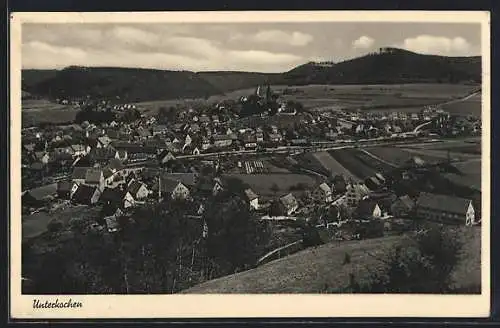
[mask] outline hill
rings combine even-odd
[[[401,49],[391,48],[384,48],[379,52],[348,60],[327,66],[311,62],[295,68],[283,74],[283,79],[289,84],[390,84],[428,82],[435,83],[454,83],[466,81],[480,82],[481,78],[481,57],[449,57],[419,54]]]
[[[68,97],[75,98],[88,96],[119,100],[123,102],[138,102],[187,98],[204,98],[235,90],[249,88],[263,83],[293,85],[320,84],[377,84],[481,82],[481,57],[449,57],[419,54],[399,49],[387,48],[382,51],[337,63],[308,63],[283,73],[228,72],[220,71],[209,72],[171,71],[150,69],[97,67],[93,68],[71,66],[60,71],[48,70],[23,70],[23,90],[35,96],[54,98]]]
[[[36,95],[42,95],[52,98],[59,98],[63,97],[76,98],[90,96],[94,98],[105,98],[125,102],[135,102],[162,99],[205,97],[222,92],[195,73],[188,71],[168,71],[149,69],[123,68],[98,67],[94,68],[72,66],[59,71],[53,76],[45,79],[35,85],[29,86],[24,90]]]
[[[338,243],[334,242],[314,248],[310,248],[294,254],[268,263],[254,269],[209,281],[183,291],[183,293],[196,294],[219,293],[317,293],[324,292],[325,288],[341,291],[348,285],[350,272],[356,274],[358,281],[363,283],[368,278],[369,274],[382,265],[379,259],[388,250],[406,237],[398,236]],[[481,227],[471,228],[459,228],[456,234],[462,237],[465,245],[461,260],[453,275],[454,285],[459,290],[469,290],[480,285],[481,277],[480,271],[481,263],[480,251],[481,247]],[[349,264],[343,265],[344,256],[347,252],[350,256],[351,260]]]

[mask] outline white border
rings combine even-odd
[[[10,238],[10,317],[21,319],[146,318],[271,317],[481,317],[489,316],[490,302],[490,92],[490,12],[440,11],[334,11],[295,12],[172,12],[155,13],[151,12],[121,13],[15,13],[11,15],[10,53],[11,67],[10,156],[11,199]],[[84,307],[79,309],[36,310],[32,308],[33,296],[21,295],[21,206],[20,202],[21,186],[20,162],[21,158],[21,23],[161,23],[288,22],[349,22],[353,21],[372,22],[409,22],[478,23],[482,25],[482,43],[483,91],[482,118],[483,122],[482,163],[482,295],[465,296],[369,295],[149,295],[145,296],[119,295],[92,295],[59,297],[60,300],[69,298],[83,302]],[[55,296],[36,296],[41,300],[55,300]]]

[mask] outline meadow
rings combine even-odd
[[[406,236],[389,236],[387,237],[357,241],[338,242],[332,242],[316,247],[307,249],[294,254],[271,262],[254,269],[206,282],[182,292],[185,293],[324,293],[326,288],[331,293],[340,293],[349,285],[349,274],[354,272],[359,283],[368,282],[370,274],[381,269],[384,265],[380,260],[386,252],[402,241]],[[481,282],[481,227],[473,228],[456,228],[455,235],[462,240],[464,247],[460,257],[459,263],[452,275],[452,286],[458,289],[465,290],[477,289]],[[349,264],[343,264],[344,257],[347,252],[351,260]]]

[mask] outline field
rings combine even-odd
[[[482,98],[480,94],[471,97],[466,100],[452,103],[448,104],[442,106],[442,109],[448,112],[453,114],[466,116],[471,115],[480,117],[482,112],[481,103],[482,105]]]
[[[225,174],[224,176],[238,179],[247,184],[260,196],[278,196],[290,192],[290,187],[294,187],[301,183],[308,188],[315,188],[318,184],[316,180],[308,175],[292,174]],[[278,186],[279,189],[276,193],[272,190],[274,185]]]
[[[363,180],[369,177],[373,176],[377,173],[382,173],[389,170],[393,170],[393,167],[380,161],[379,161],[357,149],[340,149],[327,152],[334,158],[334,159],[349,171],[355,176]]]
[[[479,160],[473,161],[466,161],[468,162],[456,163],[452,164],[461,171],[464,175],[450,174],[446,174],[445,177],[456,184],[466,186],[476,190],[481,190],[481,163]]]
[[[441,159],[436,157],[421,155],[416,155],[406,150],[396,147],[369,147],[366,151],[381,159],[390,163],[396,166],[401,166],[411,159],[416,156],[428,163],[434,163],[440,161]]]
[[[467,95],[477,87],[468,85],[452,84],[397,84],[395,85],[313,85],[299,86],[271,85],[272,90],[285,100],[299,101],[303,104],[305,109],[311,110],[352,109],[360,108],[374,110],[389,110],[419,111],[423,105],[436,104]],[[192,106],[215,103],[227,99],[238,100],[242,97],[251,95],[255,93],[255,87],[228,92],[223,95],[215,95],[204,99],[200,98],[194,99],[178,99],[159,101],[140,102],[135,104],[147,114],[153,115],[161,107],[167,107],[179,105]]]
[[[441,160],[442,161],[448,158],[448,149],[434,149],[412,148],[401,148],[403,150],[420,157],[425,160],[426,157],[434,157],[437,161]],[[455,152],[450,149],[449,155],[450,159],[455,160],[462,160],[477,159],[481,159],[477,154],[473,154],[464,152]]]
[[[316,159],[323,167],[334,175],[340,174],[347,178],[351,178],[355,181],[360,180],[337,161],[327,152],[319,152],[312,154]]]
[[[76,116],[77,110],[70,106],[53,103],[47,100],[39,99],[22,100],[22,127],[36,125],[42,123],[56,123],[54,124],[73,122]]]
[[[366,282],[369,273],[379,269],[382,265],[378,258],[404,238],[400,236],[391,236],[382,238],[336,243],[330,243],[314,248],[310,248],[284,258],[279,259],[263,265],[255,269],[210,281],[188,289],[183,293],[317,293],[324,292],[325,288],[339,292],[349,284],[349,273],[354,273],[360,283]],[[480,227],[469,229],[460,228],[456,235],[463,240],[465,246],[461,256],[461,260],[456,270],[453,274],[453,285],[457,288],[465,289],[479,286],[481,282],[481,270],[480,244],[481,234]],[[351,258],[351,263],[343,266],[343,260],[347,252]]]

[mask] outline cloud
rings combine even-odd
[[[154,51],[145,48],[141,50],[133,48],[110,48],[102,49],[89,47],[81,48],[60,46],[34,41],[24,44],[22,50],[22,67],[27,68],[61,68],[72,65],[89,66],[134,67],[173,70],[190,70],[194,71],[217,70],[236,70],[274,72],[281,72],[289,69],[303,61],[302,57],[292,54],[253,50],[235,50],[219,48],[203,39],[191,38],[173,39],[169,37],[168,42],[174,41],[178,45],[176,52],[158,48]]]
[[[308,44],[313,41],[313,36],[308,34],[296,31],[292,32],[287,32],[279,30],[265,30],[259,32],[251,37],[252,41],[267,43],[285,44],[287,45],[299,47],[304,46]]]
[[[441,36],[425,35],[420,35],[412,38],[406,38],[399,46],[404,49],[424,54],[461,55],[468,55],[473,47],[467,40],[462,37],[458,37],[450,38]]]
[[[352,44],[354,48],[359,49],[367,49],[371,47],[372,47],[375,41],[374,39],[368,36],[361,36],[361,37],[354,41],[353,42]]]

